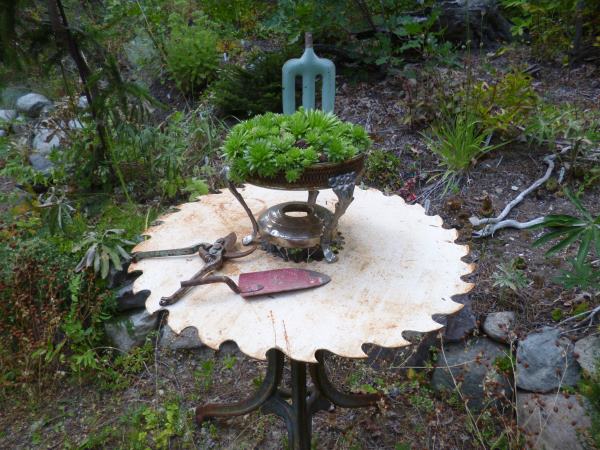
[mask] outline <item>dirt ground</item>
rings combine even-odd
[[[342,118],[365,125],[376,138],[376,146],[397,153],[402,160],[401,177],[404,181],[414,179],[414,188],[400,192],[406,197],[413,195],[421,202],[428,201],[430,214],[439,214],[447,225],[460,231],[459,242],[470,245],[471,251],[466,260],[476,263],[478,270],[468,278],[476,285],[469,295],[473,309],[480,319],[490,312],[508,310],[516,311],[518,332],[522,334],[553,322],[550,312],[560,307],[567,313],[585,298],[580,292],[565,291],[551,280],[566,266],[567,252],[551,258],[544,256],[545,248],[532,248],[531,244],[543,231],[501,230],[492,238],[473,239],[468,217],[480,216],[484,197],[490,197],[495,215],[519,192],[543,175],[546,169],[543,157],[551,153],[550,149],[533,149],[518,141],[491,153],[471,170],[457,191],[444,196],[434,193],[426,196],[427,179],[439,169],[437,161],[426,149],[419,131],[402,122],[407,113],[402,97],[402,78],[392,76],[376,82],[339,81],[336,108]],[[169,448],[283,448],[286,441],[285,427],[279,419],[255,413],[227,420],[220,420],[198,427],[191,421],[193,408],[203,402],[238,400],[251,391],[265,369],[265,363],[249,359],[231,346],[218,353],[208,349],[176,352],[158,351],[132,384],[123,391],[103,391],[90,382],[80,384],[62,381],[57,373],[56,383],[40,392],[41,402],[31,403],[31,392],[13,396],[0,408],[0,448],[130,448],[119,431],[127,411],[143,405],[157,405],[174,398],[189,412],[182,435],[171,440]],[[341,409],[317,414],[313,422],[314,448],[431,449],[462,449],[481,448],[467,426],[467,413],[462,406],[434,396],[424,383],[430,371],[416,373],[403,363],[406,350],[386,352],[386,358],[373,357],[364,361],[352,361],[331,357],[328,363],[330,374],[337,384],[353,390],[364,390],[366,385],[375,386],[387,394],[386,401],[376,407],[355,410]],[[600,106],[600,70],[595,66],[582,66],[574,69],[541,65],[535,75],[535,89],[549,100],[561,104],[568,101],[587,108]],[[526,198],[508,217],[523,221],[551,213],[576,213],[574,208],[562,194],[542,188]],[[529,285],[516,295],[493,286],[492,275],[500,264],[509,262],[522,257]],[[509,52],[484,64],[475,62],[476,76],[485,80],[488,64],[498,68],[530,64]],[[600,213],[600,187],[596,185],[586,190],[582,201],[594,215]],[[85,439],[111,427],[117,430],[106,436],[102,443],[81,447]],[[494,417],[491,433],[510,426],[514,417],[506,411],[506,417]],[[203,372],[202,363],[207,360],[215,361],[209,377]],[[456,77],[466,76],[464,70],[456,70]]]

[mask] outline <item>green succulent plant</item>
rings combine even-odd
[[[289,183],[299,179],[306,167],[322,162],[342,162],[352,158],[369,148],[371,141],[363,127],[342,121],[331,113],[326,113],[320,110],[306,110],[301,108],[293,114],[287,115],[267,113],[242,122],[232,128],[223,146],[223,151],[230,165],[230,178],[235,181],[243,181],[250,176],[257,176],[265,178],[271,178],[283,173]]]

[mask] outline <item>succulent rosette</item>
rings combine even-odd
[[[230,178],[235,181],[242,181],[251,176],[271,179],[282,172],[289,183],[299,179],[305,168],[320,163],[338,163],[346,161],[367,150],[371,142],[366,130],[361,126],[342,121],[333,114],[317,110],[306,110],[301,108],[293,114],[289,115],[270,113],[259,115],[238,124],[232,128],[223,146],[224,153],[230,165]]]

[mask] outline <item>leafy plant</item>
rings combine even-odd
[[[593,248],[597,256],[600,256],[600,215],[593,217],[589,211],[583,206],[579,199],[574,196],[567,190],[565,190],[565,195],[582,215],[579,217],[568,215],[547,215],[542,222],[532,228],[548,227],[554,229],[536,240],[533,244],[535,246],[540,246],[557,239],[562,239],[550,248],[546,253],[547,256],[554,254],[563,249],[567,248],[572,244],[579,240],[581,240],[576,258],[577,263],[584,263],[589,252]]]
[[[169,24],[171,31],[169,38],[165,44],[166,58],[169,71],[180,88],[186,92],[193,93],[207,84],[215,75],[219,62],[219,55],[217,51],[217,35],[207,27],[207,20],[199,14],[193,16],[191,25],[179,14],[174,13],[169,18]]]
[[[434,125],[429,134],[422,134],[425,138],[427,145],[431,151],[441,158],[441,162],[446,168],[448,173],[455,173],[463,171],[470,167],[476,160],[484,154],[500,146],[487,144],[489,133],[481,130],[479,121],[471,115],[463,114],[459,114],[453,118],[447,118]]]
[[[349,159],[368,148],[370,140],[364,128],[350,123],[343,122],[331,113],[325,113],[319,110],[305,110],[301,108],[291,115],[269,113],[244,121],[232,128],[223,146],[224,153],[231,165],[230,178],[242,182],[247,176],[273,177],[279,173],[283,173],[289,182],[297,180],[307,166],[320,162],[341,162]]]
[[[469,97],[465,100],[466,106],[479,120],[483,129],[493,130],[506,134],[520,132],[517,127],[527,122],[528,116],[534,111],[539,99],[531,85],[531,77],[519,71],[511,71],[496,82],[490,84],[483,82],[474,85],[470,91],[468,89],[462,93]]]
[[[75,210],[71,203],[67,197],[65,191],[59,189],[52,185],[45,194],[41,194],[38,198],[38,207],[41,211],[42,219],[48,226],[50,233],[54,234],[58,231],[63,231],[65,227],[72,223],[72,214]]]
[[[597,13],[599,4],[597,0],[582,2],[575,0],[557,0],[553,1],[535,0],[503,0],[502,5],[509,11],[513,23],[512,32],[514,36],[522,37],[530,41],[535,54],[541,58],[547,59],[556,57],[562,54],[565,60],[570,54],[576,57],[584,44],[591,45],[596,35],[595,31],[598,25],[598,17]]]
[[[243,66],[233,64],[229,64],[219,71],[217,78],[210,86],[211,100],[219,109],[222,113],[234,116],[241,119],[268,112],[281,112],[282,108],[281,87],[281,69],[284,63],[290,58],[297,57],[301,52],[297,49],[293,48],[272,53],[258,52],[251,54]]]
[[[196,200],[198,196],[205,195],[209,193],[209,188],[205,180],[200,179],[196,178],[192,178],[188,180],[184,190],[190,194],[188,200],[192,201]]]
[[[75,269],[78,272],[86,268],[93,268],[94,272],[101,275],[102,278],[106,278],[110,270],[110,265],[114,266],[118,270],[122,270],[122,261],[128,261],[131,257],[124,247],[135,245],[135,243],[122,237],[125,232],[123,229],[109,229],[103,232],[91,231],[86,232],[81,242],[73,248],[72,252],[76,253],[87,247],[87,250]]]
[[[81,374],[95,365],[97,353],[92,349],[96,348],[104,335],[101,324],[107,317],[110,306],[110,293],[100,290],[91,276],[74,275],[71,269],[76,261],[71,255],[62,252],[53,238],[38,231],[36,238],[16,239],[10,246],[0,246],[0,255],[4,264],[0,269],[0,331],[4,344],[0,348],[0,389],[18,386],[25,382],[36,382],[42,385],[49,373],[55,373],[57,369],[68,369],[72,373]]]
[[[396,189],[402,188],[402,180],[400,170],[401,160],[394,152],[375,149],[368,154],[364,179],[368,183],[374,184],[375,186]]]
[[[513,263],[507,264],[506,263],[497,265],[498,270],[492,274],[494,280],[493,287],[507,288],[515,292],[523,289],[528,286],[528,281],[523,271],[519,269],[517,269]]]

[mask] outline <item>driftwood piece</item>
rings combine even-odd
[[[478,238],[492,236],[498,230],[504,228],[511,228],[524,229],[541,223],[545,217],[540,217],[527,222],[522,223],[515,220],[504,220],[515,206],[521,203],[526,196],[538,188],[549,179],[554,169],[557,154],[545,156],[544,161],[548,166],[545,174],[520,193],[513,200],[509,202],[497,217],[480,219],[472,216],[469,220],[474,227],[484,226],[481,230],[473,232],[473,237]]]

